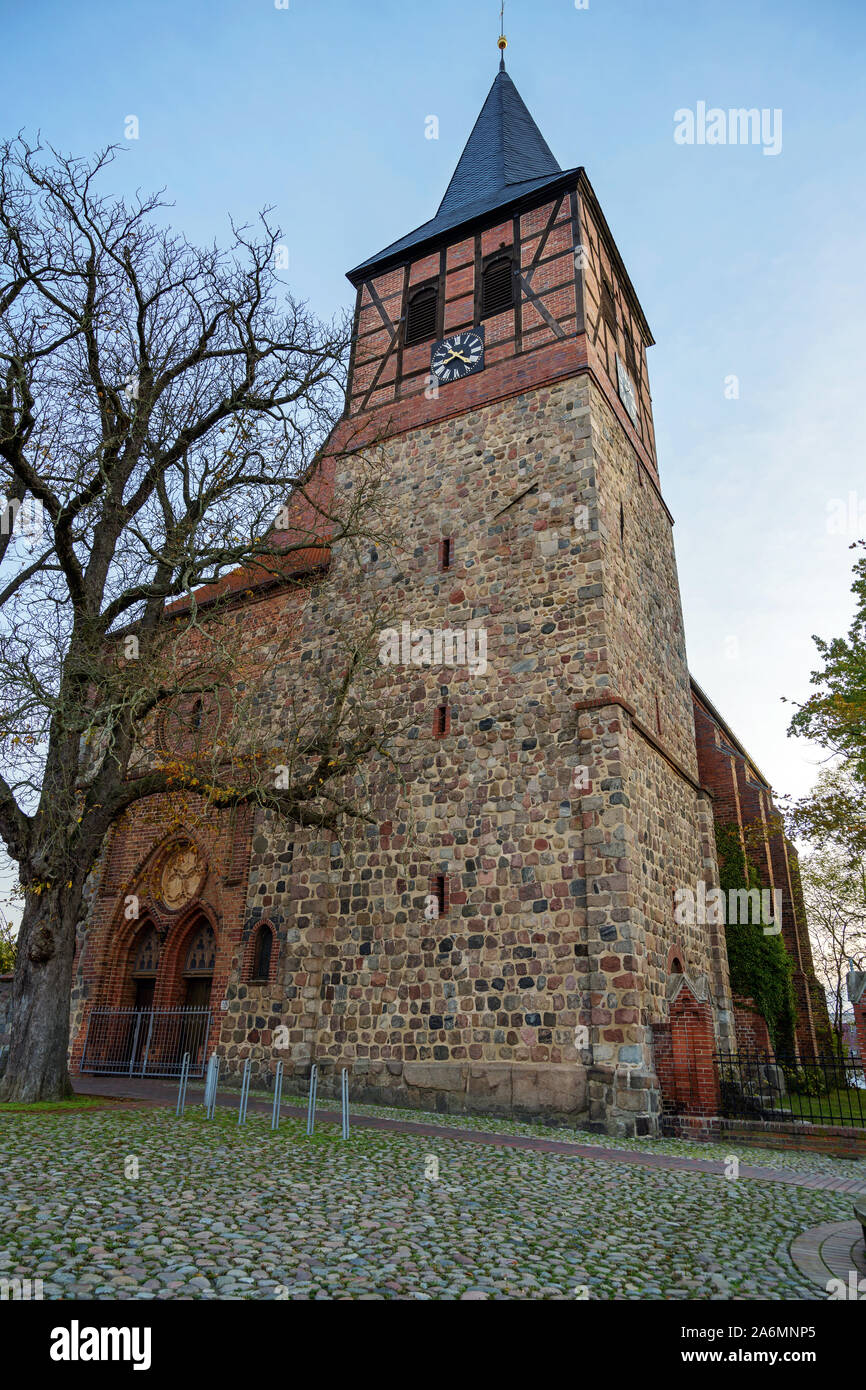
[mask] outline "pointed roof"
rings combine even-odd
[[[438,210],[437,217],[482,199],[509,196],[509,190],[521,184],[563,173],[558,163],[503,65],[497,75],[463,152]]]
[[[521,197],[544,188],[577,170],[563,171],[551,151],[505,68],[503,61],[464,149],[435,217],[349,272],[348,279],[363,278],[376,266],[426,242],[435,240],[459,226],[495,211]]]

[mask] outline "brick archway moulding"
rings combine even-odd
[[[152,921],[161,938],[160,964],[157,989],[163,977],[166,950],[181,924],[188,921],[191,912],[204,913],[213,929],[219,954],[223,916],[222,897],[218,877],[212,870],[212,847],[207,844],[205,836],[181,828],[161,835],[140,858],[131,880],[120,888],[108,925],[97,967],[98,986],[95,1003],[111,1004],[122,985],[124,967],[128,960],[128,954],[143,922],[147,919]],[[156,897],[152,884],[154,869],[173,846],[189,843],[198,851],[204,867],[199,893],[177,912],[170,912]],[[138,898],[138,916],[131,918],[126,917],[128,897]]]

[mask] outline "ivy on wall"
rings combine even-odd
[[[780,935],[767,936],[759,923],[734,924],[728,922],[725,931],[732,992],[753,999],[758,1010],[765,1019],[775,1047],[784,1048],[793,1044],[795,1018],[795,1003],[792,982],[793,964]],[[717,824],[715,832],[721,887],[726,897],[731,889],[762,889],[757,868],[747,860],[736,824]]]

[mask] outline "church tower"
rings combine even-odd
[[[677,894],[718,884],[711,798],[700,782],[671,520],[660,489],[646,360],[652,333],[584,169],[560,167],[502,63],[435,217],[351,270],[357,305],[345,412],[316,476],[348,497],[366,450],[384,472],[398,535],[393,545],[330,544],[302,553],[296,582],[234,585],[226,611],[248,644],[256,680],[252,716],[267,749],[281,748],[293,702],[311,700],[339,635],[373,625],[379,644],[362,698],[374,703],[380,744],[393,754],[366,767],[369,819],[348,819],[338,832],[289,825],[260,808],[245,818],[204,806],[181,827],[159,805],[134,807],[107,847],[73,990],[73,1065],[99,1070],[131,1008],[207,1005],[212,1020],[194,1048],[199,1068],[215,1046],[226,1076],[238,1077],[248,1058],[263,1081],[281,1060],[286,1074],[305,1079],[315,1061],[322,1095],[338,1090],[340,1069],[350,1069],[353,1098],[416,1108],[533,1116],[629,1135],[658,1133],[663,1098],[689,1087],[689,1111],[716,1114],[711,1051],[731,1044],[728,972],[721,926],[678,920]],[[151,1072],[170,1074],[171,1056],[144,1050]],[[129,893],[141,904],[141,919],[128,920]]]
[[[652,1039],[685,978],[717,1037],[728,1035],[729,987],[721,928],[675,920],[676,890],[718,883],[710,797],[700,785],[672,527],[659,480],[646,357],[652,333],[584,168],[561,169],[505,68],[501,66],[434,218],[348,272],[357,296],[345,425],[386,436],[390,485],[408,529],[401,563],[371,562],[364,577],[369,598],[390,603],[393,651],[383,657],[382,708],[409,712],[415,752],[407,805],[394,798],[381,811],[381,831],[345,870],[325,915],[315,1055],[367,1071],[367,1095],[417,1105],[558,1115],[623,1133],[656,1133],[661,1101]],[[322,902],[315,856],[305,862],[295,843],[301,934]]]
[[[732,999],[722,919],[707,901],[719,882],[713,809],[746,850],[746,828],[760,821],[764,846],[750,854],[763,886],[783,892],[782,932],[798,969],[800,1050],[815,1054],[820,1010],[794,861],[774,822],[770,790],[731,731],[688,674],[671,517],[661,490],[647,368],[651,331],[584,168],[559,165],[505,68],[501,65],[435,216],[348,272],[357,297],[345,409],[299,505],[300,532],[315,538],[280,575],[237,572],[198,601],[221,600],[216,619],[235,623],[248,668],[250,740],[289,763],[304,711],[327,699],[327,679],[345,672],[346,638],[374,635],[374,653],[351,692],[376,727],[377,749],[345,796],[368,817],[345,817],[336,830],[289,824],[259,806],[236,815],[190,798],[187,812],[142,801],[114,829],[104,853],[73,988],[73,1065],[96,1071],[132,1036],[124,1068],[140,1061],[127,1013],[195,1008],[208,1022],[194,1049],[200,1069],[213,1049],[236,1080],[247,1060],[266,1085],[280,1061],[286,1075],[306,1080],[315,1061],[321,1094],[334,1094],[347,1067],[354,1099],[426,1109],[531,1116],[633,1136],[659,1133],[663,1106],[688,1125],[720,1112],[714,1055],[764,1027],[747,995]],[[386,482],[378,544],[321,536],[311,496],[347,498],[376,474]],[[141,1074],[172,1074],[187,1033],[142,1053]],[[164,752],[188,747],[181,717],[154,730]]]

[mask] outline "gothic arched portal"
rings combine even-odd
[[[189,1008],[209,1008],[216,958],[216,943],[213,927],[202,917],[191,929],[184,958],[183,977],[183,1006]]]

